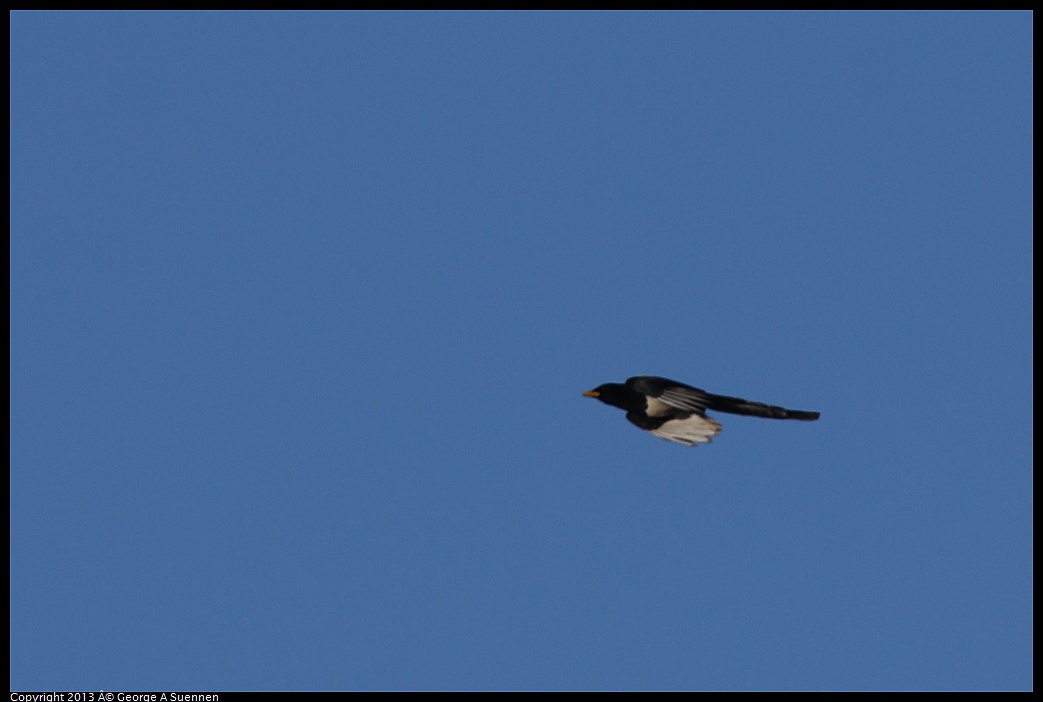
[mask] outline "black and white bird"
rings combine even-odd
[[[582,394],[587,397],[594,397],[607,404],[626,410],[626,418],[638,427],[664,439],[690,446],[710,442],[721,430],[722,424],[706,416],[707,410],[768,418],[813,421],[819,418],[820,412],[795,410],[733,397],[718,395],[669,379],[653,376],[635,376],[622,383],[606,383]]]

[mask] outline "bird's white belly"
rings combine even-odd
[[[690,418],[667,420],[663,425],[650,432],[664,439],[691,446],[700,443],[707,443],[722,430],[721,424],[712,419],[694,413]]]

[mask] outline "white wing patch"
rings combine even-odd
[[[694,414],[688,418],[669,420],[651,433],[664,439],[690,446],[694,446],[699,443],[708,443],[721,431],[722,425],[714,420],[698,414]]]
[[[646,399],[646,409],[645,414],[650,417],[656,417],[675,413],[678,408],[660,401],[652,397],[648,396]]]
[[[707,409],[707,399],[704,393],[695,389],[683,388],[668,388],[656,399],[649,397],[648,402],[649,406],[654,402],[689,411],[701,412]]]

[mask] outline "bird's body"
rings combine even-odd
[[[818,420],[820,413],[786,409],[782,407],[711,393],[679,382],[656,376],[635,376],[622,383],[607,383],[585,393],[584,396],[594,397],[607,404],[626,410],[628,420],[638,427],[664,439],[691,446],[708,442],[721,431],[721,424],[705,415],[706,409],[736,414],[778,419]]]

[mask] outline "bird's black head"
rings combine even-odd
[[[639,407],[644,408],[644,398],[628,388],[623,384],[615,383],[606,383],[583,393],[584,397],[594,397],[607,404],[630,411]]]

